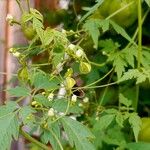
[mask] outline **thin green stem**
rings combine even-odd
[[[70,100],[68,100],[67,109],[66,107],[65,113],[57,118],[53,121],[50,123],[54,123],[62,118],[67,115],[68,112],[70,107]]]
[[[138,69],[140,69],[142,54],[142,11],[141,4],[141,0],[138,0],[138,29],[139,27],[138,36],[138,64],[137,65]]]
[[[122,7],[107,17],[106,20],[107,20],[113,17],[117,14],[119,13],[131,5],[132,5],[136,2],[133,1],[129,3],[123,7]]]
[[[138,52],[137,63],[137,67],[139,70],[141,66],[142,52],[142,11],[141,0],[138,0]],[[137,111],[139,96],[139,85],[136,85],[136,98],[134,102],[133,100],[133,107],[135,111]]]
[[[139,30],[138,26],[137,29],[136,29],[132,38],[132,41],[135,41],[136,38]],[[150,9],[148,9],[144,15],[142,19],[142,24],[143,24],[147,16],[150,11]],[[130,47],[130,46],[132,43],[130,41],[129,43],[126,47],[126,48]]]
[[[31,64],[32,67],[36,67],[47,66],[51,64],[49,63],[43,63],[41,64]]]
[[[7,76],[9,74],[6,72],[0,72],[0,75],[3,75]],[[11,73],[12,76],[17,76],[17,74],[15,74]]]
[[[76,11],[75,0],[73,0],[73,7],[74,13],[76,17],[78,16]]]
[[[29,0],[26,0],[26,1],[28,8],[29,13],[30,11],[30,4]]]
[[[21,135],[27,139],[29,141],[35,144],[45,150],[51,150],[53,149],[49,148],[45,145],[32,137],[27,133],[25,132],[20,128],[20,131],[19,131]]]
[[[88,59],[86,55],[85,54],[85,59],[86,59],[89,64],[90,62],[90,64],[98,67],[102,67],[102,66],[106,65],[107,61],[104,63],[99,64],[91,61]]]
[[[22,13],[24,12],[24,10],[20,2],[20,0],[16,0],[17,3]]]
[[[56,135],[53,131],[53,130],[48,129],[56,140],[61,150],[64,150],[62,145],[60,141]]]
[[[101,81],[109,75],[113,70],[113,68],[101,78],[97,80],[96,81],[91,83],[92,84],[85,85],[88,87],[92,85],[96,84]]]
[[[114,85],[119,83],[119,81],[115,81],[117,82],[113,82],[111,83],[98,86],[88,86],[90,87],[87,86],[75,88],[71,88],[74,89],[76,90],[77,88],[77,90],[82,89],[92,89],[101,88],[109,86]]]
[[[108,87],[110,86],[107,86],[104,91],[102,97],[100,101],[100,105],[99,103],[100,107],[102,105],[106,94],[108,90]],[[108,85],[109,84],[112,78],[114,72],[112,72],[112,75],[111,73],[110,77],[108,81]]]

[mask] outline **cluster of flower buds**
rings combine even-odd
[[[48,100],[51,101],[54,99],[54,94],[52,93],[51,92],[48,96]]]
[[[9,24],[9,25],[13,26],[14,22],[14,18],[11,14],[7,14],[6,19],[6,20]]]
[[[70,44],[68,47],[68,51],[67,51],[69,55],[73,56],[75,58],[80,59],[84,58],[85,54],[82,48],[73,44]]]
[[[18,49],[14,48],[10,48],[9,51],[9,52],[13,54],[13,56],[18,58],[19,56],[20,58],[21,53],[16,50]]]
[[[51,107],[48,111],[48,115],[49,117],[53,117],[55,114],[55,110],[52,108]]]
[[[71,98],[71,100],[74,104],[77,100],[77,97],[74,93]]]

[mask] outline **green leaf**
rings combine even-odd
[[[123,115],[119,112],[117,112],[116,116],[116,120],[117,124],[121,127],[123,127],[124,119]]]
[[[81,18],[79,23],[81,23],[83,21],[89,16],[95,12],[98,8],[104,1],[105,0],[99,0],[95,1],[98,2],[92,7],[91,7],[89,11]]]
[[[100,40],[98,44],[99,44],[99,47],[103,49],[100,50],[107,53],[111,53],[119,48],[121,46],[117,43],[116,43],[111,39],[108,39],[104,40]]]
[[[66,112],[66,110],[68,106],[68,99],[67,101],[64,97],[64,100],[63,98],[61,99],[55,99],[52,105],[52,109],[53,107],[55,111],[56,110],[59,112]],[[83,111],[81,107],[79,107],[77,103],[69,107],[68,114],[70,113],[77,114],[84,112]]]
[[[115,72],[117,73],[118,79],[121,78],[121,77],[123,73],[124,71],[125,73],[125,67],[127,67],[127,63],[124,58],[123,54],[119,52],[115,52],[117,53],[113,53],[109,56],[108,61],[113,61],[113,65],[115,68]]]
[[[34,118],[32,114],[37,112],[31,107],[29,106],[23,106],[19,112],[19,115],[21,119],[24,124],[30,123],[34,121]]]
[[[18,108],[19,108],[19,105],[14,101],[9,101],[5,104],[7,105],[0,106],[0,115],[2,116],[8,113],[8,114],[14,111]]]
[[[43,22],[43,17],[41,13],[36,9],[30,8],[30,11],[33,17],[34,17],[42,22]]]
[[[150,8],[150,0],[145,0],[145,1]]]
[[[33,16],[32,14],[25,12],[24,12],[21,17],[21,23],[24,24],[27,22],[32,20]]]
[[[52,106],[52,101],[49,101],[48,98],[47,99],[44,95],[40,94],[38,94],[34,96],[34,100],[40,104],[41,104],[46,107],[48,107]]]
[[[121,82],[126,80],[135,79],[137,80],[136,83],[137,84],[147,81],[145,80],[148,79],[150,83],[150,69],[148,70],[147,68],[147,70],[144,68],[139,69],[141,70],[135,69],[129,69],[128,72],[125,72],[121,79],[119,81]]]
[[[28,81],[28,69],[25,65],[25,67],[22,67],[22,68],[18,70],[18,77],[21,81],[26,82]]]
[[[114,114],[108,114],[106,115],[105,115],[101,117],[100,118],[94,126],[94,129],[97,130],[103,130],[107,128],[112,122],[114,120],[115,116]]]
[[[50,28],[46,28],[46,29],[43,34],[43,38],[42,42],[44,43],[41,43],[45,46],[49,45],[52,41],[53,39],[53,35],[52,37],[53,34]]]
[[[18,139],[19,129],[19,124],[18,120],[16,116],[16,112],[14,112],[14,109],[16,105],[8,103],[6,106],[4,106],[0,107],[0,149],[3,150],[10,149],[12,139],[14,138],[16,140]],[[13,106],[13,109],[9,107]],[[7,109],[4,109],[5,108]]]
[[[95,46],[97,49],[98,43],[98,38],[100,35],[99,27],[100,28],[102,28],[103,32],[107,31],[109,28],[109,21],[107,20],[94,19],[90,19],[86,21],[87,22],[83,25],[83,29],[84,27],[86,31],[88,31],[92,38]]]
[[[54,150],[61,150],[60,144],[59,146],[57,139],[58,140],[60,140],[60,128],[58,122],[56,122],[49,125],[49,127],[50,131],[45,129],[43,129],[43,132],[41,136],[41,141],[42,139],[43,143],[48,144],[49,141],[52,146]],[[55,133],[55,137],[54,135]],[[51,131],[53,132],[50,132]]]
[[[121,35],[130,42],[134,43],[133,42],[132,39],[130,37],[123,28],[114,22],[115,21],[110,20],[110,23],[116,32]]]
[[[122,132],[122,128],[117,125],[115,125],[107,129],[107,131],[104,131],[103,140],[104,142],[110,145],[119,145],[117,146],[124,145],[126,142],[126,138],[125,140],[126,135]]]
[[[53,53],[53,56],[52,63],[54,67],[58,67],[56,66],[61,63],[62,58],[64,58],[64,52],[60,53]]]
[[[44,29],[43,31],[44,28],[43,23],[39,20],[37,18],[33,18],[33,29],[36,29],[34,30],[38,33],[37,34],[42,42],[43,44],[43,37]]]
[[[131,113],[129,117],[129,122],[133,130],[134,136],[137,143],[138,139],[138,136],[139,132],[141,129],[142,122],[140,118],[137,114],[138,113]]]
[[[29,96],[30,94],[30,90],[29,89],[25,87],[17,86],[17,87],[10,89],[8,89],[8,92],[13,96],[19,97],[24,96]]]
[[[134,68],[135,59],[137,56],[137,48],[133,46],[132,47],[124,49],[122,52],[122,53],[124,56],[124,58],[128,64]]]
[[[150,143],[138,142],[136,143],[128,143],[126,146],[127,149],[128,147],[128,150],[150,150]]]
[[[34,85],[36,88],[41,89],[47,89],[52,90],[56,88],[58,88],[59,80],[54,77],[51,77],[51,78],[44,73],[45,72],[40,71],[38,72],[33,73],[31,77],[31,81],[32,85]]]
[[[119,102],[124,105],[128,107],[130,107],[132,103],[130,99],[129,101],[125,96],[124,98],[124,95],[120,93],[119,96]]]
[[[75,145],[76,149],[79,150],[95,150],[94,146],[93,145],[90,141],[89,139],[90,139],[94,138],[92,134],[88,128],[87,128],[83,125],[77,121],[72,119],[68,117],[64,117],[60,119],[61,122],[66,133],[68,137],[69,142],[72,147]]]

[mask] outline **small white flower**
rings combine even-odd
[[[74,116],[70,116],[71,119],[76,120],[76,117]]]
[[[77,18],[77,20],[80,20],[82,16],[80,15],[78,15]]]
[[[63,70],[63,66],[62,63],[59,63],[56,67],[57,73],[59,73]]]
[[[6,21],[12,21],[14,19],[12,15],[11,14],[7,14],[6,19]]]
[[[71,50],[74,50],[76,46],[73,44],[71,44],[67,47]]]
[[[10,48],[9,51],[10,53],[14,53],[16,50],[16,48]]]
[[[76,56],[79,58],[84,55],[84,53],[82,49],[78,49],[76,52]]]
[[[45,92],[40,93],[43,95],[45,95]]]
[[[52,94],[51,92],[48,96],[48,100],[51,101],[53,100],[54,96],[53,92]]]
[[[83,104],[81,103],[78,104],[79,107],[83,107]]]
[[[53,117],[55,115],[54,110],[53,108],[50,108],[48,112],[48,116],[51,117]]]
[[[108,54],[104,51],[102,51],[103,56],[104,55],[106,55]]]
[[[69,59],[69,55],[66,53],[65,52],[63,60],[64,59],[65,60]]]
[[[77,100],[77,96],[73,94],[72,98],[71,96],[71,101],[74,102],[78,101]]]
[[[94,119],[98,121],[99,119],[99,117],[97,117]]]
[[[37,104],[36,100],[35,102],[34,100],[31,104],[32,106],[33,104],[33,106]]]
[[[83,100],[84,103],[88,103],[89,102],[89,98],[87,97],[86,96]]]
[[[62,33],[65,34],[66,34],[66,30],[62,29]]]
[[[59,112],[59,114],[60,116],[64,116],[66,114],[63,112]]]
[[[18,57],[19,57],[21,53],[17,52],[15,52],[14,51],[13,56]]]
[[[64,98],[65,94],[66,94],[66,90],[64,85],[62,83],[61,86],[58,92],[57,97],[59,99]]]
[[[73,34],[75,32],[72,30],[68,31]]]

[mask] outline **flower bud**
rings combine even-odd
[[[73,44],[71,44],[67,47],[71,50],[74,50],[76,46]]]
[[[89,98],[87,97],[86,96],[83,100],[84,103],[88,103],[89,102]]]
[[[77,96],[73,94],[72,98],[71,96],[71,101],[75,103],[77,100]]]
[[[59,63],[56,67],[56,72],[59,73],[63,70],[63,66],[62,63]]]
[[[82,49],[78,49],[76,52],[76,56],[79,58],[84,55],[84,53]]]
[[[34,101],[30,104],[34,106],[38,103],[35,101]]]
[[[7,20],[8,22],[12,27],[14,19],[12,15],[11,14],[7,14],[6,18],[6,22]]]
[[[83,107],[83,104],[81,103],[78,104],[79,107]]]
[[[18,58],[18,56],[19,58],[21,53],[17,52],[11,53],[14,54],[12,55]]]
[[[53,92],[52,94],[51,92],[48,96],[48,100],[51,101],[53,100],[54,96]]]
[[[88,74],[91,70],[91,65],[88,63],[84,62],[80,62],[79,69],[82,74]]]
[[[9,52],[12,53],[16,52],[17,49],[12,47],[12,48],[9,49]]]
[[[11,14],[7,14],[6,18],[6,22],[7,20],[8,22],[13,20],[14,19],[12,15]]]
[[[50,108],[48,112],[48,116],[51,117],[53,117],[55,115],[54,110],[53,108]]]
[[[74,79],[70,77],[66,77],[65,86],[66,84],[67,89],[71,89],[76,83]]]
[[[62,29],[62,33],[65,34],[66,34],[66,30]]]

